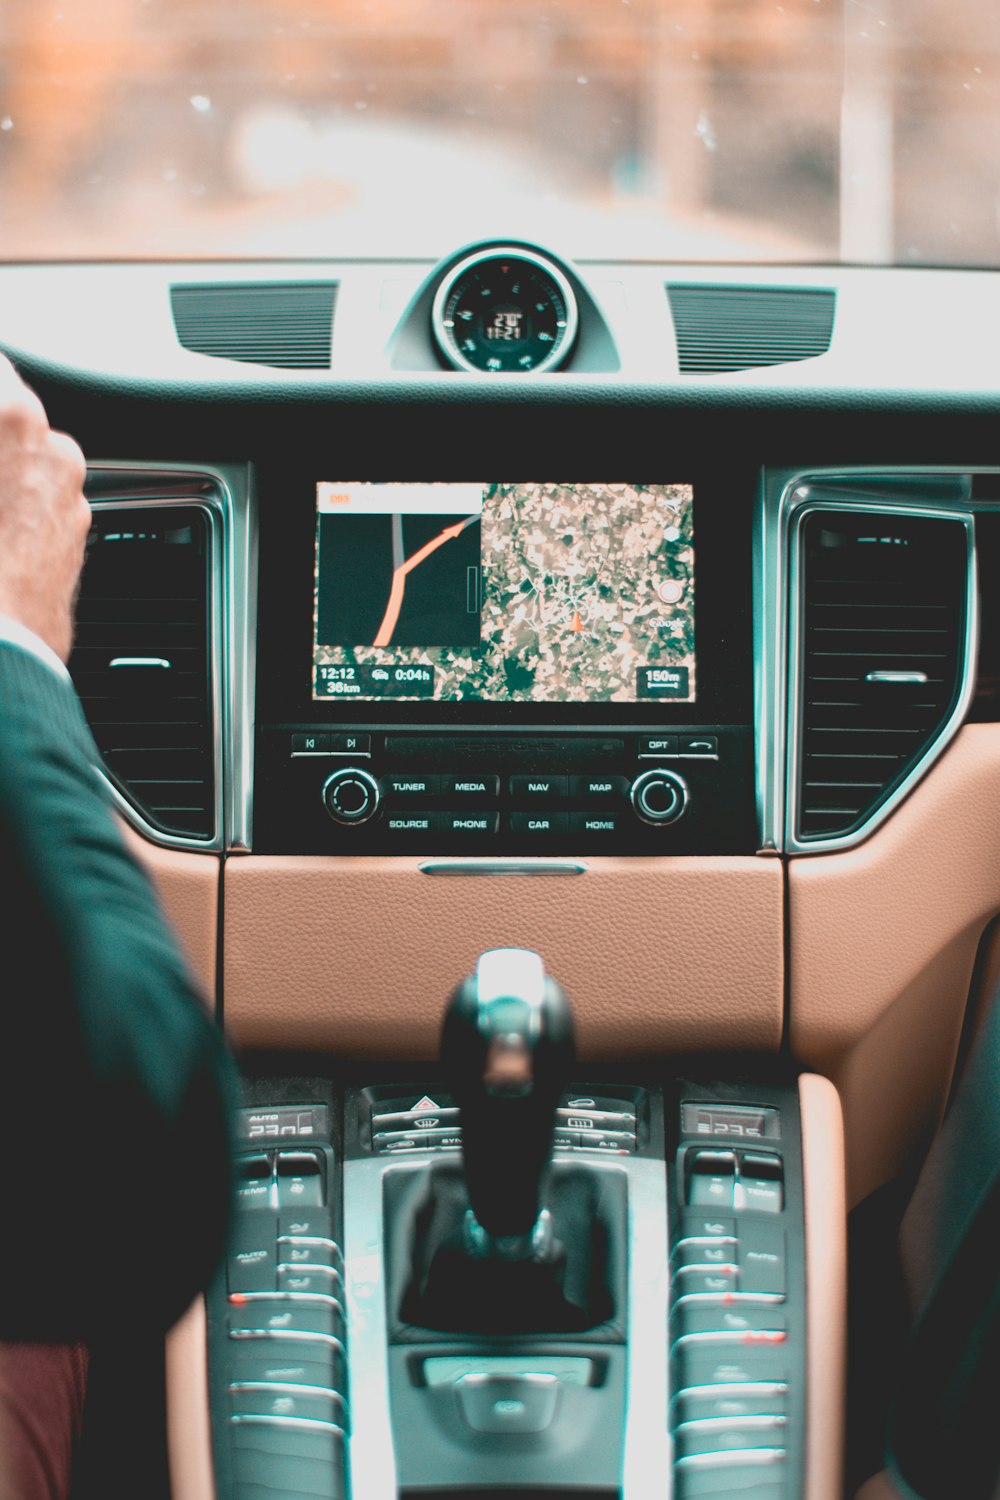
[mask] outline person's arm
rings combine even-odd
[[[221,1250],[229,1203],[229,1130],[235,1091],[233,1072],[222,1038],[202,1004],[148,880],[128,853],[94,770],[96,752],[72,686],[22,642],[0,641],[0,1074],[0,1141],[3,1145],[4,1225],[0,1240],[0,1338],[73,1340],[106,1333],[124,1318],[133,1326],[166,1326],[209,1278]],[[90,514],[81,492],[82,459],[47,430],[43,415],[14,388],[0,363],[0,612],[20,621],[65,660],[71,643],[72,600]]]

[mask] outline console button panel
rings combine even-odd
[[[462,1142],[459,1111],[448,1091],[434,1086],[428,1094],[417,1091],[387,1097],[383,1088],[374,1090],[362,1131],[374,1154],[403,1155],[460,1151]],[[596,1094],[575,1088],[564,1093],[558,1109],[553,1144],[555,1152],[634,1154],[638,1148],[641,1114],[637,1091],[628,1089],[620,1093]]]
[[[330,1102],[294,1101],[239,1110],[237,1128],[243,1147],[236,1158],[236,1218],[226,1265],[209,1297],[210,1364],[218,1494],[234,1500],[266,1494],[305,1495],[342,1500],[348,1495],[347,1448],[350,1430],[344,1276],[340,1229],[340,1182]]]
[[[736,1493],[773,1500],[792,1500],[800,1494],[803,1453],[805,1347],[801,1175],[795,1094],[787,1089],[779,1108],[776,1097],[741,1097],[735,1088],[680,1084],[675,1106],[677,1140],[672,1172],[673,1200],[670,1330],[673,1393],[671,1415],[675,1454],[675,1493],[679,1500]]]
[[[315,725],[264,728],[258,735],[255,795],[255,848],[261,852],[338,853],[412,852],[498,855],[528,853],[750,853],[756,846],[751,732],[748,727],[716,725],[657,735],[618,730],[604,735],[570,731],[528,735],[512,731],[396,733],[369,728],[335,732]]]

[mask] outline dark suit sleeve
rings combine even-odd
[[[0,1176],[3,1206],[0,1234],[0,1338],[73,1340],[99,1337],[124,1319],[131,1328],[168,1326],[210,1276],[223,1246],[230,1206],[230,1130],[235,1091],[234,1071],[218,1029],[208,1017],[147,878],[126,850],[94,765],[97,754],[72,687],[26,651],[0,643],[0,933]]]

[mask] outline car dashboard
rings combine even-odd
[[[332,1497],[501,1493],[747,1495],[818,1500],[842,1493],[846,1214],[921,1157],[943,1111],[964,1032],[1000,973],[998,576],[1000,568],[999,384],[984,334],[1000,309],[997,279],[986,272],[573,261],[547,247],[501,239],[447,251],[439,261],[8,265],[0,268],[0,339],[51,415],[85,447],[94,519],[71,669],[99,746],[111,795],[244,1065],[236,1238],[219,1283],[171,1338],[169,1422],[175,1500],[297,1491]],[[578,1050],[557,1114],[553,1179],[569,1194],[584,1168],[622,1201],[600,1308],[571,1336],[457,1326],[406,1301],[407,1192],[461,1160],[456,1106],[439,1055],[446,999],[492,950],[536,951],[573,1001]],[[250,1344],[270,1328],[325,1342],[323,1361],[290,1350],[282,1373]]]

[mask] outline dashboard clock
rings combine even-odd
[[[532,373],[560,367],[572,350],[578,326],[578,304],[568,278],[554,262],[528,249],[509,247],[491,247],[465,257],[445,276],[435,296],[432,312],[433,333],[442,357],[454,368],[486,373]]]

